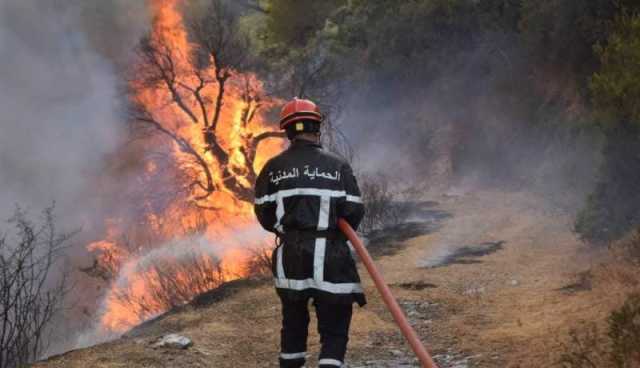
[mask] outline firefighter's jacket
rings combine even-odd
[[[344,218],[356,230],[364,214],[364,208],[357,183],[350,166],[344,159],[322,149],[321,145],[297,139],[286,151],[268,161],[257,179],[255,195],[255,212],[260,223],[266,230],[276,233],[281,241],[273,252],[272,265],[277,293],[283,298],[298,299],[311,297],[334,303],[357,303],[362,305],[366,303],[356,266],[348,243],[337,227],[337,219]]]

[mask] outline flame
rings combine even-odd
[[[251,188],[254,180],[246,153],[247,145],[251,138],[271,130],[261,114],[263,109],[272,107],[279,101],[263,98],[263,84],[254,74],[228,70],[229,76],[216,132],[220,146],[229,154],[227,172],[210,151],[203,132],[206,122],[201,114],[192,122],[183,109],[172,101],[172,93],[166,86],[132,83],[132,102],[144,107],[166,129],[187,142],[202,157],[210,171],[216,190],[211,193],[203,193],[202,187],[192,185],[184,199],[169,200],[160,207],[144,195],[135,200],[142,202],[143,214],[133,219],[118,219],[107,221],[106,237],[88,245],[88,249],[96,255],[96,261],[105,273],[118,276],[113,280],[104,300],[100,318],[100,328],[112,332],[122,332],[172,307],[172,303],[184,303],[194,296],[219,286],[222,282],[246,276],[246,263],[251,256],[246,249],[246,239],[236,239],[237,235],[255,228],[251,203],[238,198],[237,194],[224,185],[231,175],[242,188]],[[153,17],[153,24],[149,42],[166,45],[172,57],[173,66],[185,88],[197,88],[199,81],[194,73],[195,67],[192,56],[195,46],[190,43],[182,15],[179,10],[180,0],[153,0],[150,5]],[[194,182],[207,182],[207,175],[191,154],[173,140],[171,150],[171,162],[183,176]],[[266,140],[260,145],[252,164],[253,176],[269,158],[283,148],[280,140]],[[148,158],[138,184],[142,189],[157,186],[156,179],[163,171],[161,163]],[[214,83],[200,90],[205,101],[216,101],[218,91]],[[197,69],[205,79],[215,80],[217,71],[212,58],[206,69]],[[199,107],[195,98],[184,96],[182,103],[195,112]],[[264,235],[252,236],[252,244],[265,244]],[[171,184],[177,189],[186,186],[177,179]],[[167,281],[172,282],[172,295],[167,295]],[[247,91],[261,98],[247,99]],[[147,145],[160,144],[158,140],[149,139]],[[203,238],[188,237],[195,232],[202,234]],[[135,239],[133,247],[122,239]],[[247,116],[253,119],[247,124]]]

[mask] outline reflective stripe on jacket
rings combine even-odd
[[[326,298],[338,303],[356,301],[362,306],[365,301],[355,263],[345,239],[337,228],[337,218],[345,218],[356,230],[364,214],[364,209],[356,180],[348,163],[338,156],[323,150],[321,146],[307,141],[297,140],[292,143],[291,147],[269,161],[262,170],[257,180],[255,195],[255,212],[259,221],[264,228],[281,236],[282,242],[274,251],[272,263],[276,287],[280,296],[292,298],[305,297]]]

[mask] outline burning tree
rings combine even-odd
[[[253,75],[238,72],[248,61],[247,44],[235,29],[234,18],[220,1],[213,0],[205,16],[190,23],[190,38],[181,16],[175,9],[176,3],[172,1],[156,1],[154,5],[156,10],[153,33],[142,40],[138,49],[138,59],[131,82],[132,100],[135,104],[135,119],[170,139],[179,150],[185,174],[191,179],[187,184],[196,205],[202,208],[213,209],[221,208],[211,196],[217,193],[224,193],[240,201],[251,202],[253,198],[253,184],[256,178],[257,153],[262,142],[270,138],[283,137],[282,133],[269,130],[257,117],[261,110],[271,104],[262,96],[262,86]]]
[[[234,18],[219,0],[213,0],[203,16],[186,23],[180,8],[180,0],[154,0],[150,2],[153,22],[150,34],[140,42],[128,85],[136,137],[135,146],[146,152],[141,159],[144,168],[136,177],[132,195],[133,211],[115,215],[106,222],[106,237],[87,246],[96,256],[96,263],[83,271],[111,283],[100,312],[102,325],[108,331],[123,331],[146,319],[189,301],[193,297],[226,281],[244,276],[250,255],[237,250],[239,245],[246,247],[250,237],[235,240],[233,233],[253,226],[252,206],[254,181],[261,166],[282,147],[282,134],[265,121],[264,113],[276,103],[264,94],[262,84],[253,73],[242,72],[249,60],[245,41],[235,28]],[[190,240],[200,236],[207,238],[206,247],[194,248],[188,256],[177,256],[191,247]],[[264,242],[264,234],[258,234],[250,244]],[[170,252],[160,258],[152,258],[164,251]],[[184,239],[177,245],[175,239]]]

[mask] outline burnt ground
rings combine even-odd
[[[576,275],[576,281],[568,284],[556,290],[569,295],[581,292],[591,291],[593,287],[593,275],[591,271],[587,270],[588,271],[581,272]]]
[[[576,320],[603,320],[610,308],[602,305],[602,300],[608,300],[610,289],[580,274],[590,267],[592,260],[583,256],[581,244],[571,231],[572,219],[541,206],[543,200],[531,194],[488,192],[458,197],[445,197],[440,204],[430,203],[421,208],[433,216],[412,219],[413,225],[403,225],[370,237],[369,247],[376,256],[376,262],[417,332],[443,368],[524,368],[555,367],[571,328],[576,325]],[[224,368],[253,367],[277,367],[280,314],[279,302],[269,281],[239,281],[203,295],[192,303],[138,327],[121,339],[57,356],[34,366],[51,368],[182,367]],[[355,308],[348,357],[349,367],[418,367],[365,271],[360,269],[369,304],[363,308]],[[176,333],[189,337],[194,345],[184,350],[152,347],[158,338],[169,333]],[[311,356],[308,366],[313,367],[320,340],[312,327],[308,350]],[[424,264],[439,264],[430,269]]]
[[[477,264],[483,262],[479,258],[489,255],[503,249],[503,245],[507,242],[503,241],[498,241],[494,242],[485,242],[473,245],[468,245],[457,247],[450,253],[435,259],[424,267],[431,268],[446,267],[455,264],[459,264],[463,265],[467,264]]]
[[[402,217],[406,220],[401,222],[367,234],[367,249],[373,257],[390,256],[395,254],[403,249],[406,245],[407,240],[432,233],[437,231],[443,226],[444,222],[452,216],[450,213],[440,207],[438,202],[432,201],[424,201],[415,203],[403,203],[399,205],[405,212]]]

